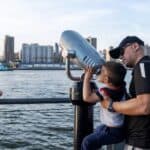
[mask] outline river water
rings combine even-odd
[[[0,150],[62,150],[73,150],[73,133],[74,111],[74,106],[70,103],[61,104],[42,104],[6,105],[0,105]],[[69,89],[71,86],[73,81],[69,80],[66,75],[65,71],[61,70],[56,71],[52,70],[48,70],[36,71],[28,70],[23,71],[19,70],[17,71],[8,71],[0,72],[0,88],[3,92],[3,96],[0,98],[39,98],[68,97],[69,93]],[[96,127],[99,122],[99,114],[98,105],[96,105],[94,111],[94,126]],[[81,71],[73,71],[73,75],[77,76],[81,75]]]

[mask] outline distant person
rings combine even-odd
[[[90,87],[90,81],[92,77],[93,71],[91,68],[87,68],[87,70],[85,71],[83,87],[83,98],[85,102],[93,103],[100,102],[100,117],[101,125],[96,128],[95,132],[92,133],[88,135],[83,139],[81,147],[81,150],[96,150],[102,146],[103,145],[113,144],[118,143],[124,140],[124,128],[123,130],[124,122],[124,115],[115,112],[110,110],[104,109],[106,108],[101,107],[101,103],[105,97],[109,96],[110,98],[111,96],[111,101],[117,100],[124,101],[126,94],[124,78],[126,74],[126,70],[122,64],[115,62],[111,62],[111,61],[105,63],[97,74],[97,80],[106,85],[102,88],[100,88],[96,91],[92,91]]]
[[[126,141],[125,150],[150,150],[150,57],[144,55],[144,41],[142,41],[139,37],[133,36],[128,36],[122,40],[118,47],[111,50],[110,52],[110,56],[115,59],[120,58],[127,67],[132,68],[133,68],[132,77],[130,84],[129,91],[131,98],[125,101],[117,102],[108,101],[105,99],[102,103],[103,107],[108,108],[112,107],[111,108],[113,111],[124,114],[126,115],[125,124]]]

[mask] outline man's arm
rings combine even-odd
[[[138,95],[136,98],[130,99],[126,101],[117,102],[113,102],[112,106],[115,111],[123,114],[130,115],[149,115],[150,113],[150,94],[140,94],[142,95]],[[109,102],[108,98],[106,101],[106,99],[101,102],[101,103],[103,107],[108,108]]]

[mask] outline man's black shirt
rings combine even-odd
[[[150,148],[150,115],[141,115],[139,116],[126,116],[125,122],[126,132],[126,143],[133,146],[143,148]],[[150,57],[146,56],[144,56],[136,65],[133,70],[131,83],[130,84],[129,93],[130,91],[131,98],[135,98],[137,95],[144,94],[150,94]]]

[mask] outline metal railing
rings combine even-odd
[[[51,104],[58,103],[71,103],[70,99],[68,98],[6,98],[4,99],[0,99],[0,105],[13,104],[39,104],[43,103],[43,104],[47,103]],[[104,146],[103,147],[102,149],[105,150],[123,150],[124,144],[125,143],[118,143],[120,144],[116,144]]]
[[[0,99],[0,105],[3,104],[32,104],[47,103],[69,103],[71,102],[69,98],[6,98],[4,99]]]

